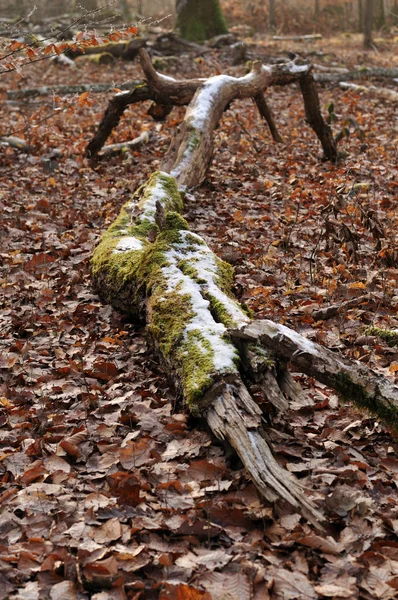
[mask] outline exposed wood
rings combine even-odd
[[[260,343],[277,355],[289,361],[304,373],[335,389],[345,397],[366,408],[382,419],[390,426],[398,426],[398,387],[385,377],[368,369],[362,364],[358,362],[348,361],[290,329],[268,320],[262,320],[253,322],[240,330],[230,331],[233,337],[251,342]]]
[[[307,500],[303,489],[296,478],[278,464],[265,440],[261,420],[261,411],[244,386],[239,384],[224,384],[219,391],[217,398],[211,403],[206,416],[208,424],[215,435],[220,439],[226,439],[234,447],[256,486],[263,496],[270,501],[283,499],[319,528],[324,519],[323,515],[315,509],[311,502]]]

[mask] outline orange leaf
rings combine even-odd
[[[81,94],[78,99],[78,103],[82,106],[84,105],[89,94],[89,92],[85,92]]]
[[[138,28],[134,26],[129,27],[126,31],[126,33],[133,33],[131,34],[137,35],[138,33]]]
[[[351,283],[349,286],[350,289],[366,289],[366,285],[362,282],[353,282],[355,283]]]

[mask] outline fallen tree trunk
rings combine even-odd
[[[272,39],[278,41],[314,41],[322,39],[322,35],[320,34],[307,34],[305,35],[277,36],[273,36]]]
[[[110,102],[95,135],[88,145],[86,151],[86,156],[94,158],[118,122],[128,105],[143,100],[151,99],[159,106],[187,105],[192,101],[195,93],[202,86],[208,87],[202,96],[200,102],[205,101],[205,95],[218,99],[219,106],[214,109],[215,119],[218,123],[222,113],[235,98],[254,98],[262,116],[267,121],[274,139],[278,142],[282,139],[278,132],[271,112],[263,96],[264,90],[271,85],[286,85],[293,82],[299,82],[305,106],[307,120],[320,140],[325,156],[328,160],[335,161],[337,157],[337,149],[330,129],[323,120],[320,110],[319,100],[309,65],[297,65],[294,60],[288,63],[266,66],[258,62],[253,63],[253,70],[244,77],[239,78],[223,75],[221,79],[215,77],[208,79],[178,80],[156,73],[145,50],[141,48],[140,53],[141,65],[147,80],[141,88],[142,98],[134,91],[116,95]],[[220,97],[218,93],[221,83],[225,84]],[[203,177],[203,169],[208,168],[202,164],[202,171],[198,178]],[[170,162],[172,153],[168,153],[168,162]],[[210,138],[205,134],[203,138]]]
[[[122,209],[118,218],[104,235],[92,258],[92,275],[95,288],[104,300],[123,312],[145,320],[152,343],[190,411],[203,416],[216,436],[229,442],[236,451],[261,494],[269,500],[283,499],[320,528],[323,516],[308,499],[299,482],[276,462],[266,441],[261,410],[254,401],[242,381],[241,374],[249,381],[259,382],[266,400],[279,412],[286,410],[288,404],[285,394],[294,400],[298,387],[284,369],[287,360],[296,360],[296,355],[280,344],[271,344],[276,357],[264,350],[265,337],[252,332],[256,326],[231,294],[232,268],[215,256],[201,237],[192,232],[180,214],[183,207],[178,187],[188,188],[201,183],[211,158],[214,130],[227,104],[236,97],[254,97],[277,77],[284,80],[308,75],[309,69],[292,64],[267,67],[257,64],[248,76],[237,78],[222,75],[205,81],[196,92],[162,166],[163,172],[154,173],[149,180]],[[389,393],[391,386],[383,377],[369,378],[365,391],[368,406],[377,395],[377,406],[382,405],[381,389]],[[148,80],[148,86],[158,92],[178,89],[178,81],[156,79],[153,86]],[[360,382],[349,372],[348,365],[343,377],[351,383],[343,388],[346,394],[358,393]],[[335,365],[327,353],[324,371],[331,371],[331,375],[324,375],[329,383],[337,383]],[[318,377],[322,374],[323,356],[317,346],[315,356],[320,359],[311,363]],[[303,82],[306,111],[316,111],[316,103],[306,101],[305,94],[310,94],[313,85]],[[385,395],[382,416],[391,416],[394,406]],[[306,340],[285,327],[294,340]],[[315,120],[313,126],[319,129],[320,121]],[[308,363],[297,363],[304,368]]]
[[[364,67],[356,70],[344,72],[322,73],[314,73],[314,80],[317,82],[332,82],[349,81],[365,79],[373,77],[376,78],[390,78],[392,79],[398,77],[398,68],[369,67]]]
[[[92,275],[95,289],[104,300],[126,313],[145,318],[152,343],[192,414],[205,416],[211,429],[219,439],[226,439],[235,449],[261,493],[270,501],[283,498],[319,527],[323,517],[306,497],[299,483],[276,462],[265,440],[262,425],[262,412],[253,400],[241,380],[239,368],[239,352],[229,338],[227,327],[241,327],[250,323],[250,319],[233,298],[230,289],[232,281],[232,268],[217,258],[200,237],[189,231],[188,225],[176,211],[182,211],[182,202],[174,177],[163,173],[154,173],[148,182],[122,210],[117,220],[104,235],[92,258]],[[253,345],[250,349],[267,368],[268,382],[266,388],[268,401],[279,408],[286,408],[287,404],[270,369],[271,359]],[[250,376],[250,359],[245,352],[246,375]],[[270,384],[270,380],[274,382],[274,390]],[[156,236],[155,242],[148,241]]]
[[[119,154],[129,150],[133,150],[143,145],[148,143],[150,139],[150,134],[145,130],[138,137],[131,140],[106,146],[104,146],[98,156],[102,159],[111,157]]]
[[[140,85],[142,85],[142,81],[132,81],[118,85],[115,85],[107,83],[103,84],[87,84],[65,85],[51,85],[32,88],[28,88],[16,90],[11,90],[7,91],[7,99],[10,100],[40,96],[57,95],[66,95],[81,94],[85,92],[94,93],[102,93],[114,90],[114,88],[122,90],[131,90]]]
[[[381,98],[394,101],[398,101],[398,92],[394,90],[387,88],[372,86],[363,86],[343,81],[339,84],[342,89],[347,90],[368,94],[372,94]]]
[[[73,59],[85,55],[92,55],[106,53],[110,54],[115,58],[121,58],[122,60],[133,61],[137,56],[140,49],[146,45],[147,41],[145,38],[136,37],[129,41],[115,42],[82,48],[76,48],[75,50],[69,49],[65,53],[67,57]]]

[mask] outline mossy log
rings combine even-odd
[[[282,64],[267,66],[257,62],[253,63],[252,71],[244,77],[237,78],[224,75],[204,79],[178,80],[158,73],[154,68],[146,51],[141,48],[140,53],[141,65],[147,80],[142,83],[142,88],[116,95],[110,102],[97,131],[86,150],[86,156],[94,158],[120,119],[124,111],[130,104],[150,99],[158,105],[170,107],[167,111],[160,111],[161,115],[166,116],[173,106],[187,105],[191,103],[196,93],[201,95],[198,102],[201,106],[206,96],[211,97],[212,106],[216,104],[212,121],[208,126],[208,131],[211,131],[215,120],[218,122],[222,114],[235,98],[253,98],[257,104],[260,114],[266,121],[275,141],[283,141],[278,132],[272,112],[264,97],[264,90],[272,85],[285,85],[299,81],[304,103],[307,120],[321,142],[325,158],[333,162],[337,159],[337,150],[330,128],[324,121],[321,113],[318,95],[313,80],[311,65],[298,65],[295,60]],[[184,122],[181,127],[196,128],[189,124],[189,117],[193,110],[190,105]],[[169,152],[168,157],[178,163],[179,157]],[[180,147],[177,136],[173,142],[180,152],[184,152]],[[202,177],[208,165],[201,166]],[[156,117],[158,110],[148,112]],[[206,135],[202,138],[212,139],[212,135]],[[192,133],[192,140],[198,136]]]
[[[92,258],[92,275],[95,288],[104,300],[123,312],[145,320],[152,343],[190,412],[204,416],[216,436],[229,442],[236,451],[261,494],[269,500],[283,499],[320,528],[323,516],[309,501],[296,479],[276,462],[267,444],[261,411],[240,378],[260,384],[266,401],[278,411],[284,411],[288,405],[287,397],[294,400],[299,393],[298,387],[284,369],[288,360],[357,401],[391,422],[395,413],[397,389],[384,378],[352,363],[345,363],[344,369],[332,353],[308,341],[291,330],[268,322],[268,330],[277,332],[268,339],[262,326],[253,322],[231,294],[232,268],[215,256],[201,237],[192,232],[180,214],[183,208],[179,189],[193,187],[202,181],[211,158],[214,130],[227,104],[235,97],[256,97],[274,78],[285,82],[305,76],[303,98],[315,88],[308,83],[309,67],[292,64],[268,68],[257,63],[250,74],[240,79],[223,75],[205,81],[196,92],[162,166],[122,209],[120,215],[104,235]],[[156,75],[154,85],[148,81],[148,88],[163,93],[165,89],[178,91],[178,82]],[[312,97],[305,111],[316,111],[318,105]],[[322,136],[322,125],[315,114],[314,129]],[[287,342],[281,343],[282,332]]]
[[[240,328],[250,323],[250,318],[235,300],[231,291],[233,268],[215,255],[200,236],[190,231],[186,221],[181,217],[182,203],[175,178],[165,173],[155,172],[122,209],[117,219],[103,236],[93,255],[91,264],[94,287],[101,298],[123,312],[146,321],[150,339],[187,407],[193,414],[205,417],[210,427],[218,438],[227,440],[236,451],[261,493],[269,500],[284,499],[319,527],[323,517],[306,497],[302,488],[292,475],[279,466],[264,438],[261,410],[252,399],[241,378],[242,368],[248,378],[261,380],[261,372],[266,375],[267,384],[264,388],[266,399],[279,410],[287,408],[287,402],[278,385],[268,353],[255,345],[233,344],[227,329]]]

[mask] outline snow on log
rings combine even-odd
[[[307,119],[321,141],[326,158],[336,160],[337,153],[331,130],[322,118],[318,97],[308,65],[296,65],[293,61],[282,65],[266,66],[259,62],[255,62],[250,73],[240,78],[224,75],[209,78],[201,85],[187,109],[185,117],[167,155],[164,168],[174,176],[182,187],[195,187],[203,181],[212,157],[215,130],[226,107],[236,98],[255,98],[274,82],[283,83],[298,80],[303,96]]]
[[[94,158],[118,123],[122,114],[129,104],[144,100],[151,99],[164,110],[157,111],[152,108],[147,112],[156,118],[157,113],[162,118],[170,112],[172,106],[190,104],[195,95],[195,106],[190,106],[185,120],[180,129],[187,128],[187,120],[192,114],[192,110],[212,113],[212,123],[203,131],[190,132],[190,140],[185,140],[185,148],[181,143],[184,131],[174,138],[164,170],[172,170],[173,166],[177,177],[179,177],[177,169],[181,167],[182,162],[186,163],[193,146],[200,146],[199,141],[212,148],[213,142],[212,125],[220,120],[222,113],[235,98],[247,98],[251,97],[255,100],[261,116],[266,120],[275,141],[281,141],[281,137],[277,131],[273,117],[264,97],[264,90],[270,85],[285,85],[299,80],[305,106],[307,120],[321,142],[325,157],[334,162],[337,157],[337,149],[330,129],[321,116],[318,94],[311,73],[312,65],[297,65],[295,60],[282,64],[267,66],[257,62],[253,63],[252,71],[248,75],[239,78],[222,75],[206,79],[178,80],[158,73],[154,68],[147,52],[141,48],[140,53],[141,66],[146,78],[141,87],[128,93],[117,94],[110,102],[97,131],[86,150],[86,156]],[[206,167],[203,163],[197,180],[202,181]],[[213,97],[214,102],[209,102],[209,96]],[[210,162],[210,156],[205,162]]]
[[[360,363],[351,361],[345,360],[331,351],[309,340],[291,329],[268,320],[255,321],[244,327],[230,332],[233,337],[244,340],[262,344],[276,355],[282,357],[291,363],[302,372],[333,388],[345,398],[353,401],[359,406],[367,409],[385,422],[389,426],[398,427],[398,387],[385,377],[370,370]]]

